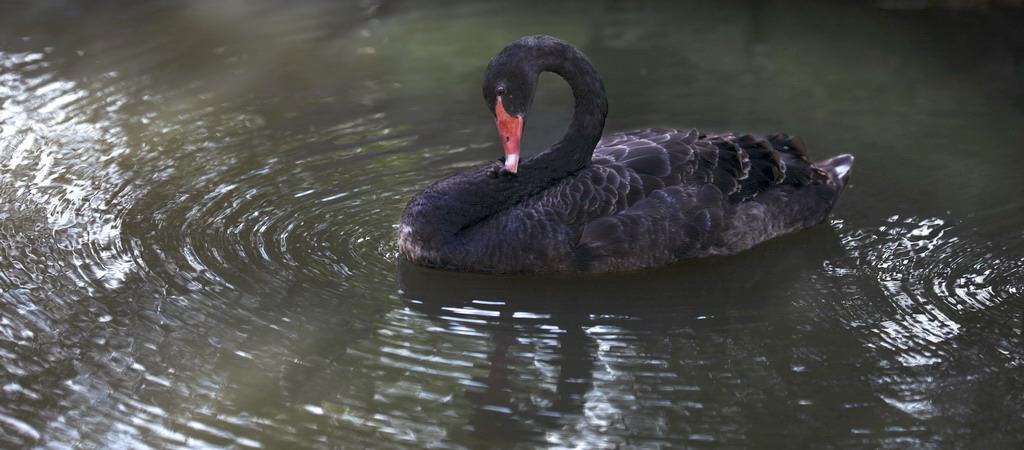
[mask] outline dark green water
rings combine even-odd
[[[1012,447],[1024,440],[1024,46],[1021,7],[966,9],[929,7],[927,2],[374,2],[194,1],[0,2],[0,446],[69,448],[169,446],[302,447],[803,447]],[[541,32],[576,43],[602,72],[611,101],[610,131],[656,126],[802,135],[816,158],[855,153],[853,183],[837,206],[833,223],[764,244],[736,257],[694,261],[652,272],[594,277],[493,277],[434,272],[398,263],[395,244],[397,220],[409,196],[440,177],[486,163],[502,153],[493,122],[480,97],[481,72],[491,56],[514,38]],[[523,142],[528,154],[562,134],[572,101],[563,82],[545,76]]]

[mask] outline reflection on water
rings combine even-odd
[[[478,351],[487,355],[488,372],[473,379],[463,394],[476,405],[467,421],[472,436],[483,442],[493,434],[512,432],[538,443],[569,445],[580,442],[615,444],[677,445],[683,442],[737,442],[774,425],[748,421],[760,409],[772,407],[772,402],[788,403],[783,392],[770,386],[784,381],[791,355],[778,358],[769,342],[790,346],[782,337],[794,331],[789,324],[778,330],[764,322],[772,315],[763,308],[783,307],[783,298],[807,281],[809,265],[802,266],[801,261],[817,261],[843,254],[837,235],[822,227],[804,236],[819,245],[794,249],[790,239],[758,248],[754,253],[671,270],[610,276],[531,279],[452,275],[401,265],[403,289],[412,310],[424,313],[434,324],[431,329],[453,336],[480,336],[491,342]],[[764,265],[765,257],[781,264]],[[733,282],[708,283],[709,279]]]
[[[151,1],[80,8],[57,1],[0,7],[0,442],[4,446],[228,446],[251,447],[421,446],[478,447],[500,442],[587,447],[717,445],[829,446],[1003,444],[1024,440],[1022,404],[1024,241],[1019,160],[1009,153],[1021,139],[1019,40],[1001,21],[1021,15],[1018,7],[985,14],[822,3],[796,11],[743,2],[720,5],[605,2],[585,8],[560,3],[512,10],[502,3],[266,2]],[[656,271],[595,277],[498,277],[435,272],[397,261],[394,227],[407,199],[434,180],[494,158],[500,151],[478,93],[482,68],[496,50],[519,35],[543,32],[574,40],[593,58],[609,87],[612,129],[659,125],[803,134],[815,155],[857,154],[858,171],[831,224],[767,243],[736,257],[689,262]],[[555,78],[543,79],[523,148],[536,148],[561,134],[570,96]]]

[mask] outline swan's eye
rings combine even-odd
[[[497,96],[501,96],[505,94],[505,89],[502,87],[498,87],[496,90],[496,92]]]

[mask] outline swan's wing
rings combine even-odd
[[[759,139],[750,135],[702,135],[695,131],[684,132],[668,129],[649,129],[611,135],[602,140],[595,152],[593,167],[621,172],[620,178],[633,180],[619,196],[625,199],[625,207],[609,211],[587,210],[577,214],[586,217],[577,248],[582,264],[620,264],[624,267],[653,266],[669,261],[705,254],[725,225],[723,219],[728,209],[785,184],[801,185],[828,180],[827,176],[811,166],[804,152],[802,141],[781,134]]]
[[[760,138],[748,134],[703,135],[694,130],[688,131],[654,128],[610,135],[601,140],[595,152],[595,164],[621,164],[642,176],[646,193],[662,188],[683,184],[693,185],[714,184],[734,203],[742,201],[783,184],[801,185],[824,181],[828,177],[814,168],[807,157],[803,141],[799,138],[780,134]]]
[[[624,211],[592,221],[583,228],[579,242],[575,249],[578,265],[588,270],[602,271],[655,266],[701,254],[711,246],[723,225],[723,197],[721,191],[711,183],[701,187],[685,186],[674,186],[658,190]]]
[[[708,161],[718,160],[718,148],[702,140],[696,132],[683,132],[665,129],[652,129],[610,135],[601,140],[596,148],[590,165],[522,204],[525,209],[550,211],[560,217],[560,222],[571,227],[581,227],[594,220],[620,213],[655,193],[668,187],[684,184],[704,184],[710,177],[703,168],[709,164],[697,162],[702,158]]]

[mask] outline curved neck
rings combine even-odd
[[[601,137],[608,111],[607,100],[602,80],[594,67],[584,55],[572,46],[560,41],[539,48],[535,57],[536,74],[547,71],[557,74],[568,83],[573,94],[575,105],[572,121],[563,137],[543,152],[522,162],[522,175],[527,176],[534,174],[561,178],[582,168],[590,162],[594,150]]]
[[[587,165],[602,134],[608,109],[603,83],[596,70],[583,54],[567,43],[543,35],[521,39],[507,47],[492,61],[488,69],[500,72],[484,78],[512,79],[520,74],[515,71],[524,70],[522,82],[530,96],[525,102],[528,109],[539,74],[547,70],[561,76],[570,85],[575,101],[573,120],[563,137],[544,151],[522,161],[517,175],[497,175],[488,167],[461,173],[441,180],[420,193],[409,204],[402,216],[409,242],[421,242],[429,248],[445,248],[448,253],[459,252],[468,232],[494,215],[544,190]],[[493,92],[485,82],[485,96]]]

